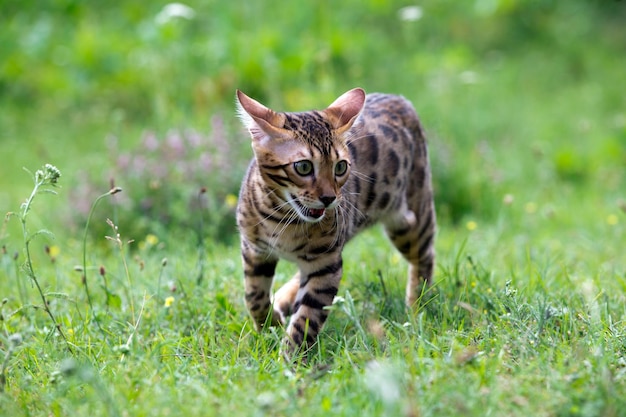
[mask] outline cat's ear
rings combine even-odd
[[[269,136],[276,139],[286,139],[288,136],[288,131],[283,128],[285,121],[285,115],[277,113],[251,98],[239,90],[236,91],[237,99],[238,114],[244,125],[250,133],[253,140],[261,141]]]
[[[325,112],[329,118],[334,129],[340,133],[342,133],[350,128],[362,110],[365,100],[366,95],[364,90],[360,88],[355,88],[348,91],[335,100],[325,111]]]

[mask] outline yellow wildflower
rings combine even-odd
[[[55,258],[60,254],[60,250],[59,246],[53,245],[49,247],[49,254],[51,258]]]
[[[467,230],[471,231],[476,230],[478,226],[476,222],[474,221],[468,221],[466,224],[466,226]]]
[[[152,246],[156,245],[159,241],[158,237],[156,235],[152,234],[148,234],[145,239],[147,244]]]
[[[617,225],[619,220],[617,215],[613,214],[611,214],[607,216],[606,221],[608,224],[612,226]]]
[[[536,212],[537,210],[537,204],[533,202],[529,202],[525,204],[525,211],[530,214],[532,214]]]
[[[170,296],[165,299],[164,306],[166,308],[168,308],[174,303],[175,299],[173,296]]]
[[[225,203],[228,208],[233,209],[237,206],[238,198],[236,195],[232,194],[228,194],[225,198]]]
[[[152,234],[147,234],[144,240],[139,242],[139,248],[141,251],[154,246],[159,242],[159,238],[156,235]]]

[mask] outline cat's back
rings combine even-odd
[[[369,129],[380,125],[384,130],[384,126],[388,126],[398,128],[406,128],[417,133],[423,137],[421,125],[417,114],[411,102],[402,96],[398,95],[379,93],[371,93],[366,96],[365,104],[360,119]]]
[[[397,170],[407,170],[411,164],[416,147],[424,146],[424,133],[416,111],[410,101],[403,97],[398,95],[378,93],[371,93],[367,95],[364,107],[353,129],[353,137],[349,144],[351,150],[352,162],[359,166],[359,170],[381,169],[389,174],[402,174]]]

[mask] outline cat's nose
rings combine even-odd
[[[320,196],[319,199],[324,205],[326,208],[336,200],[336,196]]]

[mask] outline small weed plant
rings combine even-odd
[[[42,303],[34,307],[43,310],[51,320],[51,332],[57,332],[64,341],[69,351],[73,352],[72,348],[63,329],[61,324],[57,319],[51,308],[49,301],[49,295],[44,290],[35,270],[31,253],[31,249],[34,239],[42,235],[52,236],[52,233],[46,229],[41,229],[34,232],[30,231],[28,225],[28,218],[36,197],[41,194],[56,194],[55,188],[58,184],[61,173],[54,165],[46,164],[43,168],[38,170],[32,175],[34,186],[30,195],[21,206],[19,211],[15,213],[7,213],[8,218],[15,216],[19,220],[21,227],[23,242],[23,247],[25,260],[21,267],[21,271],[32,283],[36,289]]]

